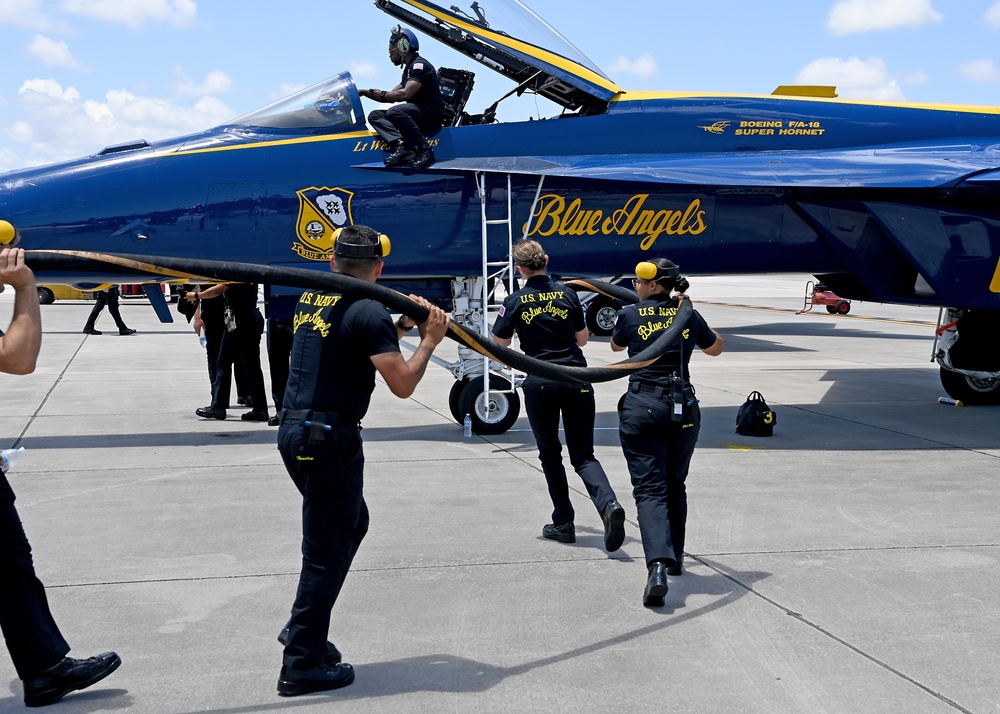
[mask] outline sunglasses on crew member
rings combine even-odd
[[[636,288],[640,284],[648,284],[653,281],[637,278],[632,279],[633,288]]]

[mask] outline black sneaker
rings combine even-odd
[[[82,332],[89,335],[103,335],[102,331],[97,330],[93,328],[84,328]]]
[[[559,525],[548,524],[543,527],[542,533],[544,538],[558,541],[564,543],[575,543],[575,528],[573,523],[568,523]]]
[[[129,328],[119,329],[119,334],[122,336],[136,334],[137,330]]]
[[[313,692],[326,691],[336,689],[350,685],[355,680],[355,673],[353,668],[350,664],[342,663],[331,666],[324,663],[310,670],[297,670],[282,666],[280,673],[277,688],[279,696],[296,696]]]

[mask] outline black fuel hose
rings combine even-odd
[[[307,289],[321,289],[355,297],[372,299],[419,322],[426,320],[428,313],[423,307],[397,291],[341,273],[224,261],[58,250],[27,250],[26,262],[33,270],[108,273],[109,266],[114,266],[112,273],[147,277],[153,275],[192,282],[253,282]],[[609,365],[586,367],[559,365],[529,357],[522,353],[500,345],[474,331],[449,321],[448,337],[506,366],[541,378],[581,383],[599,383],[621,378],[656,361],[681,335],[693,310],[688,300],[681,300],[671,324],[649,347],[627,360]]]
[[[611,298],[623,304],[633,304],[639,300],[637,293],[634,291],[615,284],[603,281],[580,279],[570,279],[561,281],[578,292],[581,290],[601,294]]]

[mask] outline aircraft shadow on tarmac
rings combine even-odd
[[[682,578],[672,578],[666,606],[651,611],[667,617],[655,623],[563,652],[508,667],[499,666],[449,654],[431,654],[390,661],[355,665],[359,678],[351,687],[331,693],[303,697],[293,701],[285,700],[272,703],[206,710],[210,714],[239,714],[291,708],[295,706],[313,706],[328,698],[331,703],[424,692],[474,693],[488,691],[505,680],[545,667],[592,654],[608,648],[621,646],[726,607],[754,592],[753,585],[770,576],[768,572],[723,570],[704,562],[712,571],[702,576],[687,570]],[[684,611],[684,601],[689,594],[719,595],[719,599],[689,611]],[[637,592],[635,606],[640,608]]]
[[[880,332],[876,335],[870,330],[855,329],[831,318],[830,323],[804,322],[800,324],[777,322],[718,329],[726,341],[724,350],[728,353],[782,352],[817,352],[822,350],[822,345],[817,344],[814,348],[805,348],[775,343],[768,338],[783,337],[848,338],[871,339],[875,336],[880,340],[921,340],[927,337],[927,327],[913,326],[913,334],[901,334]]]

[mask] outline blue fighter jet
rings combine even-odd
[[[565,277],[620,277],[649,256],[667,255],[689,274],[811,273],[834,293],[849,299],[946,308],[934,349],[945,391],[969,404],[1000,404],[1000,197],[1000,107],[926,105],[841,100],[831,87],[780,86],[772,95],[626,91],[519,0],[480,0],[464,8],[417,0],[376,0],[375,5],[429,44],[435,40],[467,56],[468,67],[438,69],[447,105],[445,125],[429,136],[437,162],[421,170],[383,165],[384,145],[366,125],[367,112],[350,73],[342,73],[222,126],[173,140],[117,145],[75,161],[0,175],[0,241],[16,238],[24,248],[184,257],[326,270],[335,230],[350,223],[371,224],[394,239],[383,282],[403,292],[422,294],[450,308],[454,320],[486,331],[491,292],[500,277],[508,280],[510,243],[524,236],[539,238]],[[483,356],[466,352],[452,368],[457,380],[450,404],[457,419],[471,408],[478,431],[503,431],[517,418],[517,399],[509,381],[476,379],[494,367]],[[534,93],[563,108],[557,115],[538,121],[498,122],[497,107],[506,96]],[[473,68],[498,72],[513,83],[505,97],[476,97]],[[120,281],[118,275],[94,272],[45,276],[78,285]],[[603,294],[590,307],[607,310],[611,299]]]

